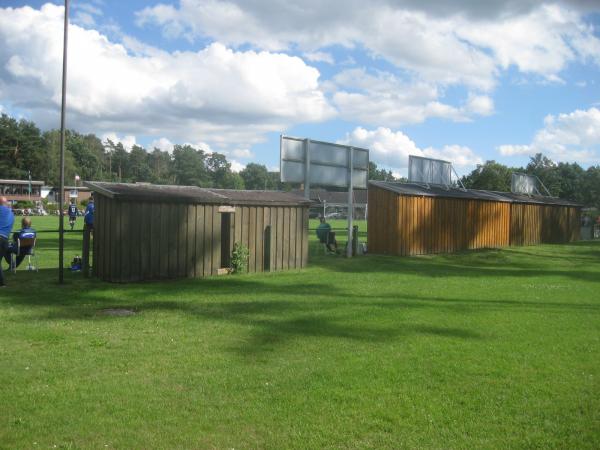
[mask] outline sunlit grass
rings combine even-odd
[[[514,248],[411,258],[369,256],[347,259],[336,256],[317,256],[315,240],[308,270],[157,283],[118,285],[83,279],[79,273],[66,273],[66,286],[56,284],[56,235],[40,233],[41,272],[7,275],[8,288],[0,292],[0,448],[350,448],[598,448],[600,442],[600,247],[597,243]],[[79,253],[81,233],[67,234],[67,260]],[[128,317],[105,316],[102,311],[108,308],[129,308],[137,313]],[[38,229],[52,229],[57,218],[33,219]]]

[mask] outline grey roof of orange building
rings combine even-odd
[[[84,182],[87,186],[97,194],[116,199],[144,201],[156,202],[169,201],[181,203],[205,203],[225,205],[252,205],[277,206],[310,205],[312,202],[292,193],[278,191],[242,190],[203,188],[192,186],[160,185],[145,183],[120,183],[98,182]]]
[[[429,187],[420,184],[410,183],[375,181],[370,181],[369,185],[381,188],[401,195],[429,197],[452,198],[480,200],[513,203],[519,203],[540,204],[570,206],[582,206],[572,201],[555,197],[539,196],[532,196],[507,192],[490,191],[484,190],[464,189],[434,185],[429,185]]]

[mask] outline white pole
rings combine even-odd
[[[348,233],[347,256],[348,258],[352,257],[352,242],[353,210],[353,148],[351,147],[348,149],[349,153],[349,176],[348,199]]]

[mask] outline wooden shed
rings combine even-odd
[[[221,273],[223,269],[230,267],[231,255],[235,243],[244,244],[249,250],[248,271],[254,272],[286,270],[305,267],[308,259],[308,210],[310,201],[290,193],[271,191],[248,191],[209,189],[196,187],[96,182],[87,182],[88,186],[95,192],[95,216],[93,254],[93,274],[106,281],[119,282],[188,277],[204,277]]]
[[[579,239],[579,227],[580,205],[569,201],[551,197],[530,196],[508,193],[477,190],[466,190],[416,184],[371,181],[369,185],[368,202],[368,252],[380,254],[411,255],[452,252],[470,249],[502,247],[512,245],[525,245],[541,243],[571,242]]]

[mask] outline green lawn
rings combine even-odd
[[[80,274],[67,272],[65,286],[56,285],[56,235],[41,233],[39,242],[42,271],[7,276],[8,287],[0,292],[0,448],[200,448],[599,448],[600,440],[600,242],[483,251],[443,256],[402,258],[370,255],[349,260],[334,256],[312,256],[309,269],[275,274],[247,275],[172,282],[119,285],[83,280]],[[116,307],[132,308],[138,313],[130,317],[108,317],[100,310]],[[80,233],[68,234],[66,259],[78,254]],[[55,228],[56,219],[35,219],[36,228]]]

